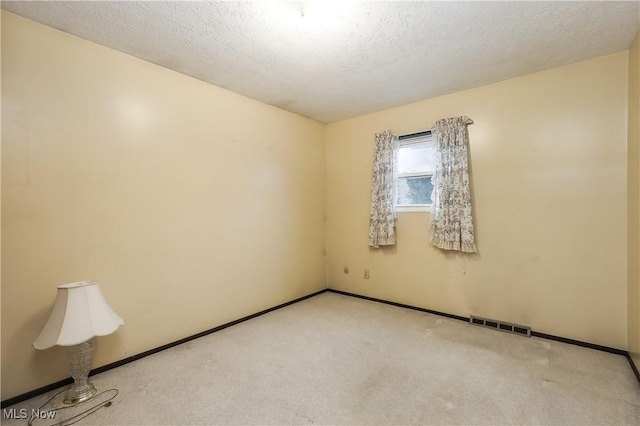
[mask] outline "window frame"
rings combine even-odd
[[[394,207],[396,212],[415,212],[430,211],[433,204],[396,204],[398,183],[400,178],[413,177],[433,177],[435,170],[423,170],[425,171],[401,173],[397,171],[394,184]],[[409,134],[399,135],[395,148],[399,154],[401,148],[414,145],[426,145],[435,143],[433,132],[430,130],[423,131]]]

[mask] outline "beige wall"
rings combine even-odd
[[[629,52],[628,85],[628,217],[628,348],[630,353],[636,365],[640,370],[640,34],[638,32]]]
[[[618,54],[327,125],[326,146],[328,285],[337,289],[465,316],[473,314],[532,326],[537,331],[623,349],[627,347],[626,136],[627,52]],[[441,118],[466,114],[476,122],[469,127],[473,193],[479,253],[472,256],[446,253],[429,246],[427,232],[429,217],[427,212],[399,213],[397,223],[398,242],[396,247],[378,250],[368,248],[367,239],[374,132],[390,129],[399,134],[422,130]],[[370,280],[363,279],[364,268],[370,269]]]
[[[109,337],[96,339],[95,367],[124,358],[315,291],[325,288],[324,227],[324,125],[3,12],[2,20],[2,400],[69,376],[63,348],[37,351],[30,345],[46,321],[58,284],[96,278],[112,307],[125,321],[125,326]]]

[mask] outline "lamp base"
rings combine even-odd
[[[68,405],[75,404],[85,401],[93,397],[97,393],[97,389],[95,387],[92,383],[88,382],[83,386],[75,386],[75,384],[69,389],[65,395],[63,402]]]
[[[76,404],[87,400],[94,396],[97,392],[95,387],[88,379],[88,375],[90,371],[93,349],[91,342],[85,342],[69,348],[68,357],[69,366],[74,383],[66,394],[63,402],[66,404]]]

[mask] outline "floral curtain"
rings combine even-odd
[[[396,241],[395,232],[394,184],[397,171],[396,164],[397,160],[396,145],[397,136],[389,130],[375,135],[375,150],[373,166],[369,236],[369,246],[376,248],[386,245],[394,245]]]
[[[433,208],[431,227],[431,243],[438,248],[473,253],[477,251],[475,243],[468,166],[468,138],[467,125],[474,123],[467,116],[447,118],[437,121],[435,125],[436,147],[436,162],[435,173],[432,179],[434,187],[432,196]]]

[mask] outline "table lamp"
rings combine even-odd
[[[95,387],[87,378],[90,371],[93,351],[93,345],[88,341],[96,336],[103,336],[111,334],[124,324],[123,320],[111,309],[104,298],[96,281],[81,281],[58,286],[56,300],[48,320],[41,332],[33,344],[36,349],[41,350],[47,349],[55,345],[64,346],[69,346],[68,359],[70,371],[74,382],[64,398],[64,404],[75,404],[91,398],[97,391]]]

